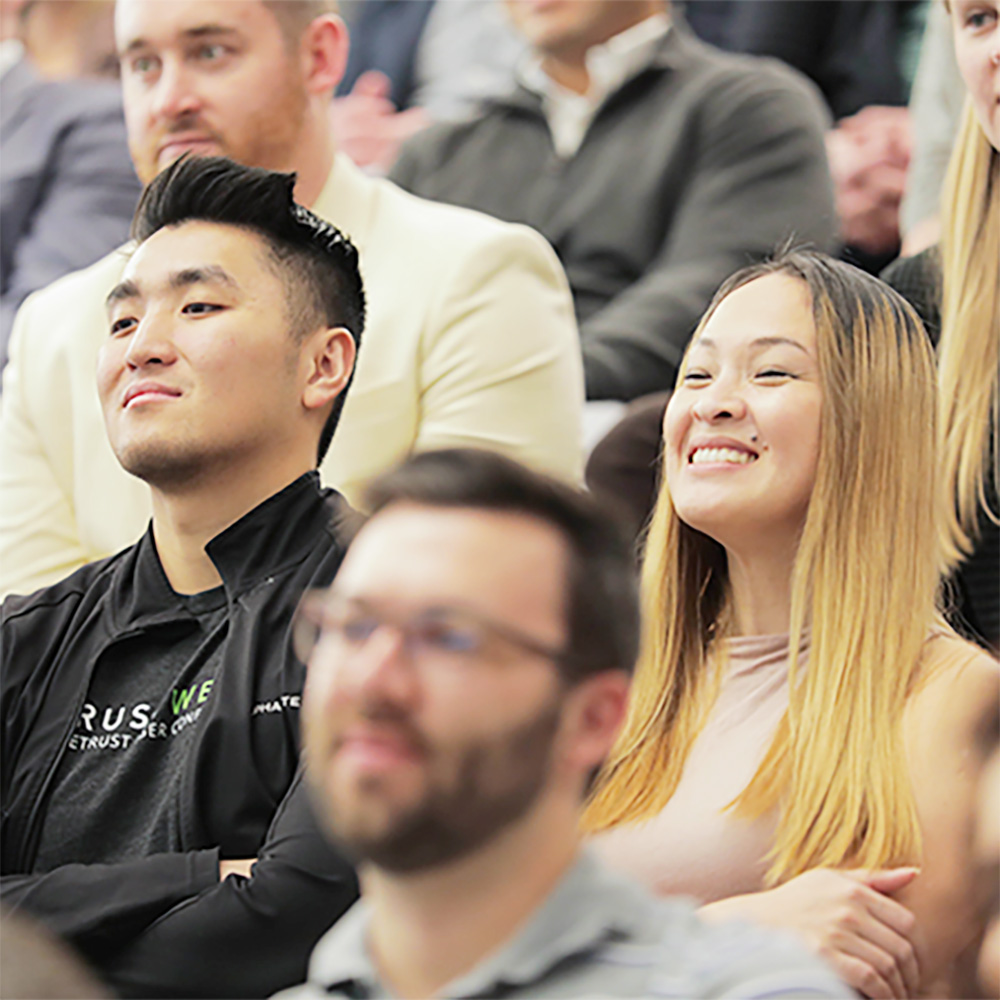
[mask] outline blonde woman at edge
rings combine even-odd
[[[967,948],[971,953],[981,924],[968,854],[977,775],[971,763],[978,719],[1000,695],[1000,669],[993,659],[946,628],[935,607],[939,558],[933,503],[936,477],[933,360],[927,336],[906,301],[876,279],[822,255],[799,251],[741,271],[723,285],[694,335],[664,418],[664,479],[648,536],[643,574],[643,647],[626,725],[593,793],[585,819],[597,852],[658,892],[687,894],[705,902],[704,916],[742,917],[789,928],[804,936],[848,983],[869,997],[946,996],[954,964]]]
[[[988,642],[998,648],[997,528],[998,512],[997,485],[1000,481],[998,410],[1000,406],[1000,71],[1000,3],[996,0],[952,0],[946,5],[950,11],[957,63],[969,94],[945,186],[942,220],[941,262],[943,283],[942,333],[938,348],[944,499],[943,527],[947,569],[955,569],[972,554],[964,572],[968,586],[980,586],[993,600],[986,612]]]
[[[968,96],[943,192],[941,243],[913,256],[895,261],[881,277],[912,303],[938,346],[941,450],[941,529],[945,568],[950,574],[947,611],[956,625],[994,651],[1000,650],[1000,504],[997,494],[998,460],[997,414],[1000,403],[1000,144],[1000,0],[953,0],[947,3],[956,57]]]

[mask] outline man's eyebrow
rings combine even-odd
[[[237,36],[241,33],[234,27],[218,24],[210,23],[187,29],[182,32],[182,37],[186,40],[198,40],[207,37],[230,36]]]
[[[215,37],[238,36],[240,32],[235,28],[218,24],[210,23],[187,29],[182,32],[182,37],[185,41],[198,40],[208,37]],[[145,38],[139,37],[131,40],[124,48],[119,51],[119,57],[123,57],[135,51],[155,47]]]
[[[236,290],[240,289],[237,281],[219,265],[202,265],[183,269],[171,273],[168,279],[169,288],[182,289],[198,284],[211,284],[220,285]],[[141,297],[141,289],[135,280],[125,279],[112,289],[105,300],[106,307],[110,307],[120,301]]]
[[[109,293],[106,298],[105,303],[107,308],[118,302],[129,299],[138,298],[140,295],[140,290],[136,282],[127,279],[117,284]]]
[[[169,278],[170,288],[181,289],[197,284],[211,284],[222,285],[237,290],[239,286],[235,279],[219,265],[203,265],[183,269],[172,273]]]

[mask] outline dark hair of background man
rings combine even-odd
[[[393,504],[404,503],[434,507],[476,509],[526,516],[553,527],[565,541],[569,554],[566,587],[566,647],[560,666],[565,679],[572,683],[604,670],[632,670],[637,656],[639,609],[634,559],[628,542],[616,523],[590,495],[534,472],[498,454],[479,449],[450,449],[419,454],[372,482],[365,496],[373,516]]]

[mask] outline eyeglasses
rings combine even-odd
[[[358,651],[380,630],[390,628],[401,634],[405,650],[417,663],[453,665],[509,660],[514,653],[529,653],[557,663],[569,661],[565,650],[555,648],[524,633],[515,627],[498,622],[470,609],[451,607],[432,607],[406,619],[388,615],[365,603],[336,598],[325,591],[311,591],[304,597],[296,613],[293,629],[294,652],[303,663],[308,663],[317,647],[323,647],[333,654],[349,655]]]

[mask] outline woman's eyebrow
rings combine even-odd
[[[769,347],[785,345],[794,347],[809,355],[809,350],[801,343],[791,338],[776,336],[764,336],[753,339],[749,346],[753,349],[761,349]],[[717,346],[716,342],[708,336],[702,336],[690,346],[692,350],[698,347],[705,347],[716,350]]]

